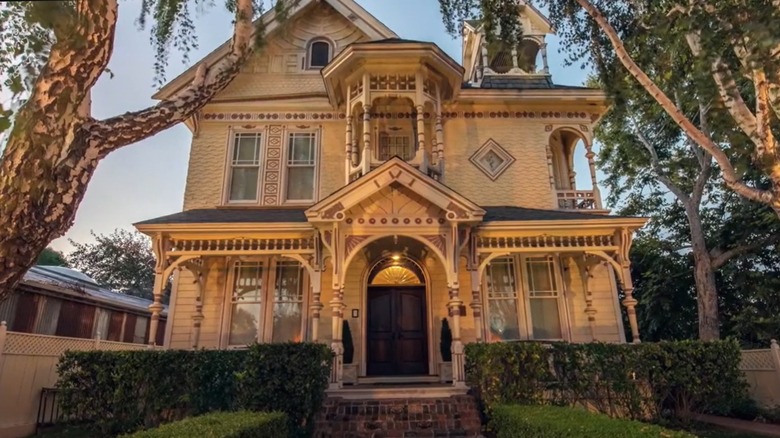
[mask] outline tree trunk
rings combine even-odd
[[[690,229],[690,233],[694,263],[694,277],[697,296],[697,301],[699,324],[699,340],[716,340],[720,338],[720,329],[718,303],[718,293],[715,278],[715,269],[706,241],[699,212],[699,206],[688,200],[688,202],[683,202]]]

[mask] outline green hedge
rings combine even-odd
[[[241,411],[243,412],[219,412],[191,418],[163,425],[157,428],[138,432],[131,435],[126,435],[127,438],[186,438],[197,437],[220,438],[275,438],[288,436],[287,419],[284,413],[262,413]]]
[[[675,431],[658,426],[637,421],[611,418],[607,416],[587,412],[579,409],[549,406],[498,405],[494,408],[489,427],[497,433],[497,438],[578,438],[582,437],[595,438],[611,438],[615,437],[640,438],[660,437],[669,438],[677,437],[679,438],[696,437],[686,432]]]
[[[580,344],[556,343],[546,345],[530,342],[469,344],[466,348],[466,369],[468,383],[488,414],[496,404],[553,404],[569,406],[587,404],[593,409],[611,416],[648,420],[658,420],[669,415],[686,418],[691,412],[728,412],[747,398],[747,386],[739,369],[740,353],[738,344],[728,341],[707,342],[693,341],[634,344],[604,344],[600,343]]]
[[[119,351],[67,352],[60,360],[58,367],[61,406],[63,413],[92,423],[104,433],[124,433],[214,411],[278,411],[287,414],[291,429],[297,434],[307,434],[313,425],[313,418],[320,410],[329,378],[332,353],[326,345],[307,343],[257,344],[245,350],[216,351],[212,350]]]

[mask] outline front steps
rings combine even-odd
[[[314,438],[383,438],[406,437],[481,437],[481,424],[479,410],[475,399],[467,394],[450,395],[442,397],[430,396],[426,398],[419,398],[421,394],[415,393],[416,397],[407,397],[359,399],[341,397],[331,393],[317,418],[315,428]],[[404,388],[385,388],[396,394]]]

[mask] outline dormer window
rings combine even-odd
[[[330,61],[332,54],[332,48],[330,42],[323,40],[315,40],[310,43],[307,55],[307,67],[310,69],[320,69],[326,66]]]

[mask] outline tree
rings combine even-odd
[[[263,0],[227,0],[226,5],[235,15],[234,29],[228,54],[212,65],[200,64],[191,83],[169,99],[148,108],[101,120],[91,117],[90,93],[98,79],[104,74],[113,51],[119,0],[64,0],[51,2],[5,2],[0,7],[0,69],[7,76],[3,86],[19,98],[16,110],[0,107],[0,130],[9,129],[0,163],[0,218],[0,236],[0,300],[7,296],[50,241],[64,234],[72,224],[78,207],[98,163],[111,152],[151,136],[187,119],[230,83],[244,63],[263,39],[265,23],[260,19],[253,25],[253,19],[263,8]],[[192,7],[211,4],[204,0],[142,0],[141,26],[152,20],[151,39],[157,51],[155,68],[158,75],[163,72],[171,45],[187,54],[197,40],[190,15]],[[282,23],[299,0],[276,0],[272,20]]]
[[[776,131],[780,112],[780,0],[683,0],[679,1],[539,0],[549,8],[551,22],[560,35],[571,62],[582,60],[593,65],[603,84],[624,75],[633,78],[691,140],[716,161],[725,185],[745,198],[768,205],[780,216],[780,154]],[[687,62],[696,72],[696,83],[707,84],[717,92],[717,98],[711,104],[724,106],[730,116],[729,123],[733,131],[749,138],[750,149],[743,150],[741,156],[750,156],[770,184],[765,188],[755,186],[744,180],[739,169],[740,159],[729,153],[728,146],[718,142],[692,120],[674,100],[672,92],[654,79],[653,73],[662,73],[664,65],[655,64],[656,54],[670,54],[678,56],[678,66]],[[439,0],[447,27],[453,34],[465,18],[479,18],[487,30],[496,28],[496,17],[489,12],[499,3],[514,3],[516,0]],[[623,67],[620,72],[613,68],[616,64]],[[747,102],[755,101],[752,110]],[[655,45],[662,40],[666,45]]]
[[[65,257],[62,253],[51,248],[47,247],[42,251],[37,260],[36,264],[44,266],[60,266],[67,267],[69,266]]]
[[[94,279],[101,285],[121,293],[153,300],[153,294],[155,259],[150,239],[141,233],[118,229],[108,235],[98,235],[91,231],[95,243],[79,243],[69,240],[75,248],[68,256],[68,260],[72,266]]]

